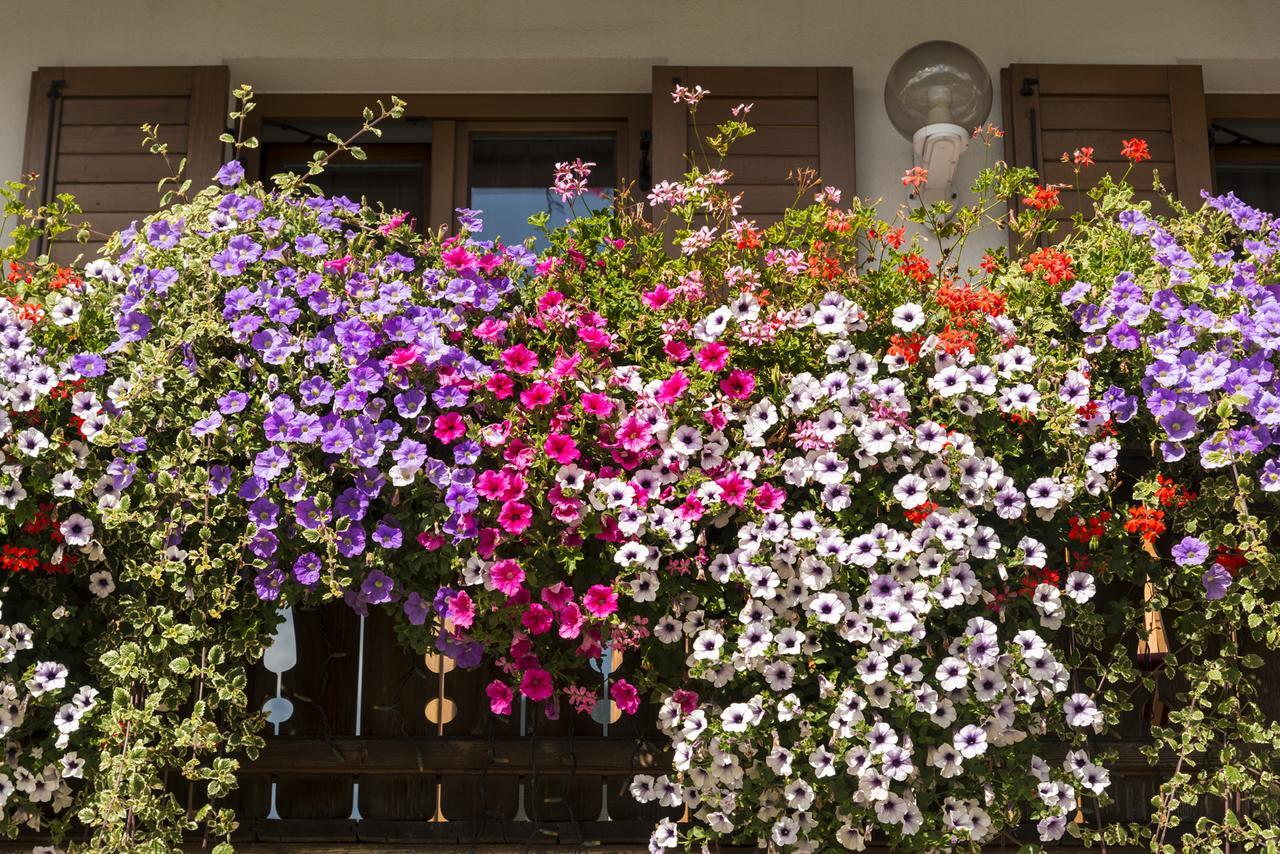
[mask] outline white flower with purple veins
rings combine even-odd
[[[67,543],[74,546],[83,546],[88,544],[94,533],[94,526],[92,521],[77,513],[69,516],[61,524],[59,529]]]
[[[700,632],[695,639],[693,645],[693,655],[696,660],[707,661],[713,661],[718,659],[725,639],[720,633],[710,629],[706,629]]]
[[[14,447],[18,453],[34,458],[39,456],[41,452],[49,446],[49,442],[46,436],[36,428],[30,427],[18,434],[15,438]]]
[[[1001,377],[1010,378],[1016,374],[1029,372],[1034,366],[1037,359],[1028,348],[1022,345],[1017,345],[1000,354],[995,361]]]
[[[959,658],[951,656],[944,659],[935,670],[935,677],[938,681],[941,688],[946,691],[952,691],[961,689],[967,686],[970,667],[966,662]]]
[[[1116,470],[1119,446],[1115,439],[1108,438],[1102,441],[1092,444],[1086,453],[1085,460],[1089,468],[1094,472],[1102,474]]]
[[[808,607],[811,613],[821,622],[834,625],[841,621],[847,609],[835,593],[824,592],[817,595],[810,602]]]
[[[670,446],[677,454],[687,457],[699,451],[703,446],[703,437],[695,427],[683,425],[674,430],[670,439]]]
[[[64,687],[68,670],[61,663],[50,661],[42,661],[37,664],[32,678],[27,681],[26,685],[33,696],[39,696],[51,691],[57,691]]]
[[[1020,383],[1002,391],[997,402],[1002,412],[1026,412],[1032,414],[1037,414],[1041,396],[1034,387],[1026,383]]]
[[[1051,478],[1043,477],[1032,482],[1026,489],[1026,495],[1032,507],[1040,509],[1052,510],[1059,506],[1065,496],[1060,485]]]
[[[971,724],[963,727],[953,736],[953,747],[959,752],[961,756],[967,759],[976,757],[985,753],[988,746],[986,732],[981,728]]]
[[[1065,594],[1074,601],[1080,604],[1087,602],[1095,596],[1095,581],[1091,574],[1074,570],[1068,576],[1065,587]]]
[[[1081,693],[1074,693],[1064,703],[1064,712],[1067,722],[1070,726],[1079,728],[1096,727],[1103,722],[1104,716],[1095,703],[1088,695]]]
[[[1101,794],[1110,784],[1109,772],[1099,766],[1087,762],[1076,772],[1076,778],[1083,786],[1096,794]]]
[[[922,306],[915,303],[907,303],[894,308],[892,324],[905,332],[912,332],[923,324],[926,316]]]
[[[920,506],[928,501],[928,483],[918,475],[908,474],[899,479],[893,490],[894,498],[907,510]]]
[[[968,390],[970,381],[969,373],[957,365],[951,365],[942,369],[929,379],[928,384],[929,388],[935,391],[944,398],[950,398],[962,394]]]

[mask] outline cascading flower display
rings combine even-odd
[[[235,784],[236,761],[263,743],[243,686],[283,607],[342,600],[362,615],[379,606],[397,614],[399,638],[420,654],[433,647],[467,668],[493,662],[482,701],[494,715],[652,712],[669,742],[669,767],[633,778],[630,795],[673,811],[653,829],[651,851],[745,842],[774,851],[975,850],[1003,835],[1165,845],[1171,832],[1197,843],[1245,832],[1223,818],[1175,831],[1177,806],[1254,781],[1268,789],[1274,727],[1250,701],[1261,648],[1276,646],[1274,503],[1280,482],[1276,453],[1277,220],[1227,196],[1165,218],[1108,178],[1091,195],[1095,212],[1046,243],[1065,190],[1001,164],[980,174],[973,207],[917,206],[892,220],[801,173],[795,202],[776,223],[752,220],[721,161],[703,163],[637,198],[545,231],[546,250],[482,239],[483,211],[458,210],[456,232],[417,233],[406,215],[323,194],[306,182],[354,140],[339,141],[303,175],[253,181],[238,160],[110,239],[102,256],[75,270],[10,249],[0,320],[0,494],[6,624],[0,627],[0,724],[11,758],[0,774],[2,830],[45,826],[60,840],[80,821],[102,850],[176,847],[195,827],[229,840],[236,817],[217,803]],[[1149,827],[1104,827],[1113,752],[1094,738],[1115,726],[1133,688],[1156,685],[1132,661],[1162,609],[1180,642],[1158,665],[1186,682],[1167,726],[1152,714],[1153,749],[1179,758]],[[1009,200],[1024,210],[997,222],[1022,243],[962,270],[962,245]],[[590,182],[591,162],[558,163],[551,190],[571,209]],[[719,158],[751,131],[741,104],[706,142]],[[160,781],[177,768],[211,803],[183,807]],[[1248,820],[1263,828],[1280,809],[1259,795]],[[1230,774],[1192,758],[1220,741]],[[403,110],[396,101],[364,116],[364,132]],[[708,91],[679,87],[672,97],[696,112]],[[1083,177],[1096,152],[1085,146],[1064,158]],[[1136,137],[1121,152],[1134,164],[1151,156]]]

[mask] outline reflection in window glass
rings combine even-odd
[[[363,198],[374,208],[380,203],[388,210],[406,211],[419,223],[424,222],[425,204],[423,194],[425,163],[365,163],[356,164],[330,164],[321,175],[311,180],[330,196],[345,196],[357,202]]]
[[[483,237],[515,244],[537,233],[527,222],[530,216],[539,212],[549,212],[551,226],[559,225],[586,211],[606,208],[611,202],[617,181],[616,142],[613,134],[485,134],[472,136],[469,167],[470,185],[470,207],[482,210],[485,227]],[[556,162],[572,161],[576,158],[595,163],[590,179],[590,191],[570,205],[562,202],[551,189]],[[535,247],[541,249],[546,243],[540,237]]]
[[[1247,120],[1218,119],[1211,127],[1215,167],[1216,188],[1218,193],[1234,192],[1240,199],[1250,205],[1272,213],[1280,212],[1280,121],[1259,119]]]

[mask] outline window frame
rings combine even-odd
[[[1236,120],[1269,120],[1280,122],[1280,93],[1206,93],[1206,119],[1211,133],[1215,123]],[[1254,162],[1275,162],[1280,154],[1280,145],[1261,145],[1256,147],[1264,151],[1252,150],[1247,147],[1234,152],[1222,162],[1232,165],[1247,165]],[[1221,147],[1210,144],[1210,150],[1214,193],[1218,193],[1217,178],[1219,158],[1222,153]]]
[[[466,206],[470,135],[479,132],[615,132],[618,140],[617,161],[619,182],[622,186],[645,180],[648,139],[652,122],[652,96],[650,92],[636,93],[532,94],[410,94],[401,96],[407,103],[406,116],[429,120],[432,127],[426,228],[455,225],[454,208]],[[245,121],[245,136],[260,136],[264,121],[345,121],[359,116],[362,109],[380,100],[389,104],[391,95],[375,93],[260,93],[255,96],[256,106]],[[262,174],[261,149],[252,149],[244,156],[249,174]],[[370,150],[379,144],[371,140],[365,147]]]

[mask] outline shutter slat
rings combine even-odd
[[[1128,180],[1135,187],[1146,188],[1151,186],[1154,175],[1158,172],[1161,180],[1166,186],[1173,187],[1174,165],[1171,161],[1153,161],[1133,164],[1131,170],[1128,162],[1097,163],[1090,167],[1082,167],[1080,175],[1076,175],[1074,171],[1076,167],[1071,163],[1055,162],[1046,162],[1041,176],[1045,183],[1075,185],[1078,181],[1084,189],[1088,189],[1097,183],[1105,174],[1117,181],[1128,172]]]
[[[796,127],[754,126],[755,133],[737,140],[731,147],[732,152],[746,155],[761,154],[787,156],[816,157],[819,150],[818,127]],[[705,137],[715,134],[714,126],[706,126],[699,122],[697,129],[689,128],[688,143],[691,151],[698,151],[699,142],[713,160],[717,156],[705,145]]]
[[[58,142],[60,154],[85,154],[134,153],[143,151],[142,143],[144,135],[138,125],[83,125],[69,126],[64,123]],[[182,154],[186,149],[189,132],[188,126],[184,124],[161,125],[156,141],[168,145],[170,153]]]
[[[1050,158],[1065,153],[1072,154],[1076,149],[1087,146],[1094,148],[1094,158],[1097,163],[1128,163],[1121,153],[1122,141],[1135,135],[1129,131],[1085,130],[1062,130],[1044,131],[1041,136],[1045,157]],[[1143,135],[1149,145],[1153,161],[1171,162],[1174,157],[1173,135],[1169,131],[1145,131]]]
[[[67,97],[62,101],[62,126],[93,124],[117,124],[136,128],[145,122],[166,125],[186,124],[188,120],[189,98],[97,98]]]
[[[85,183],[106,183],[156,181],[170,175],[177,164],[175,159],[173,166],[167,165],[162,157],[147,152],[135,154],[77,154],[60,155],[55,162],[59,191],[62,192],[62,181]]]
[[[749,124],[818,126],[818,110],[816,98],[773,98],[756,100],[739,98],[720,98],[712,96],[703,100],[698,109],[698,122],[700,126],[710,127],[733,118],[732,110],[742,103],[749,103],[753,105],[747,119]]]
[[[1169,131],[1171,127],[1171,112],[1168,97],[1113,97],[1109,98],[1072,96],[1048,99],[1042,92],[1041,99],[1042,111],[1041,130],[1078,130],[1085,129],[1114,130]]]
[[[155,210],[160,198],[155,182],[131,183],[114,183],[66,183],[59,186],[60,191],[73,194],[78,204],[87,213],[114,211],[147,212]]]
[[[836,186],[851,196],[854,191],[853,86],[851,69],[844,67],[771,68],[759,67],[731,68],[655,67],[653,71],[653,180],[678,180],[687,169],[686,152],[693,152],[700,166],[703,161],[701,154],[710,150],[699,140],[715,133],[715,125],[729,118],[731,108],[742,102],[755,104],[747,120],[757,132],[734,143],[722,165],[732,173],[730,190],[743,193],[741,213],[763,225],[776,220],[797,199],[797,188],[789,176],[803,169],[813,170],[825,184]],[[701,86],[710,93],[698,108],[695,126],[684,104],[673,104],[670,93],[676,85]],[[719,164],[719,158],[710,153],[712,165]]]

